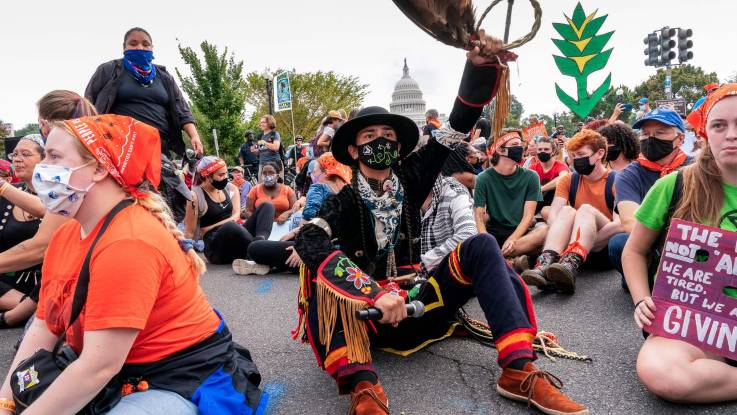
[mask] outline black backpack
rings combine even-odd
[[[605,183],[605,196],[606,204],[611,214],[614,212],[614,205],[615,199],[613,189],[616,175],[616,171],[610,171]],[[577,191],[582,176],[577,172],[573,172],[572,175],[568,203],[574,208],[576,199]]]

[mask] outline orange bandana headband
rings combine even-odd
[[[522,139],[521,135],[518,132],[514,131],[506,134],[498,138],[489,149],[489,156],[493,156],[494,153],[499,150],[499,148],[503,147],[510,141],[514,139]]]
[[[224,160],[211,156],[207,157],[203,157],[197,166],[197,170],[203,178],[227,166]]]
[[[145,181],[150,182],[154,187],[158,187],[161,173],[161,155],[159,131],[153,127],[126,116],[108,114],[96,116],[90,116],[64,121],[65,124],[118,183],[129,193],[137,197],[144,196],[137,188]]]
[[[343,164],[338,162],[330,152],[325,153],[318,158],[318,162],[321,168],[327,176],[336,176],[342,179],[346,183],[351,183],[352,177],[352,173],[351,169],[347,166]]]
[[[725,84],[709,95],[704,103],[697,109],[702,111],[701,112],[700,122],[698,126],[692,126],[697,129],[698,135],[708,140],[706,128],[708,116],[710,112],[717,103],[723,99],[728,97],[737,95],[737,83],[728,83],[730,84]]]

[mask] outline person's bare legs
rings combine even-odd
[[[564,206],[559,212],[553,223],[549,223],[549,227],[543,249],[546,250],[551,250],[560,253],[568,245],[576,216],[576,209],[570,206]]]
[[[612,222],[606,216],[597,209],[588,204],[584,204],[576,211],[574,223],[570,235],[569,244],[577,242],[587,251],[590,252],[594,246],[597,239],[597,234],[598,230],[603,228]]]
[[[617,221],[613,221],[606,224],[597,231],[597,234],[592,251],[598,252],[607,247],[608,244],[611,237],[624,231],[622,225]]]
[[[708,354],[697,347],[685,342],[652,335],[647,338],[640,351],[636,367],[638,375],[643,384],[652,392],[662,398],[670,401],[682,403],[707,403],[728,401],[737,399],[737,368],[728,365],[720,358]]]
[[[21,301],[24,295],[23,293],[14,289],[13,288],[0,297],[0,311],[4,311],[12,309],[18,305]]]
[[[17,306],[5,312],[3,316],[6,324],[11,327],[15,327],[25,322],[35,311],[37,307],[37,303],[26,296]]]

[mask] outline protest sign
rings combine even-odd
[[[290,82],[287,72],[283,72],[276,75],[274,79],[274,96],[276,100],[276,112],[287,110],[291,110],[292,106],[292,98]]]
[[[537,136],[543,136],[547,137],[547,131],[544,122],[540,122],[529,126],[522,129],[523,140],[527,142],[531,139]]]
[[[686,103],[685,99],[681,98],[676,99],[662,100],[656,100],[656,108],[664,107],[672,110],[678,113],[679,115],[686,116]]]
[[[737,264],[737,233],[703,225],[674,219],[671,224],[664,247],[652,296],[657,309],[653,324],[644,328],[650,333],[673,339],[683,340],[713,354],[737,360]]]

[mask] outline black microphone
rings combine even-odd
[[[365,309],[356,311],[356,317],[360,320],[369,320],[374,321],[381,320],[383,316],[382,311],[374,307],[370,307]],[[422,316],[425,311],[425,307],[423,303],[415,300],[405,305],[407,312],[407,316],[417,318]]]

